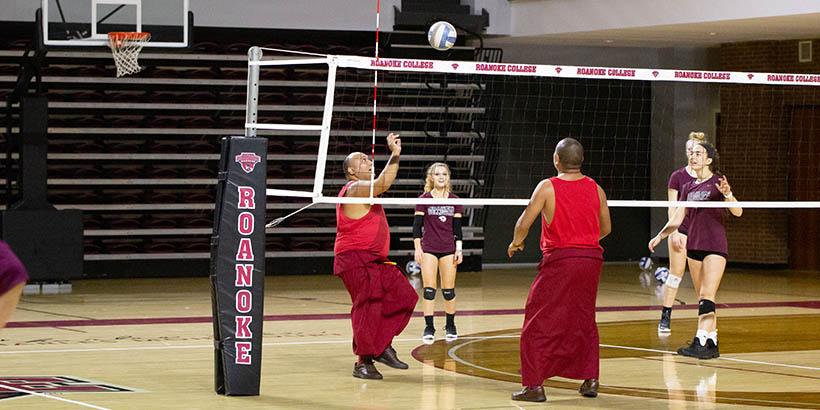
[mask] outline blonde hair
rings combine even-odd
[[[451,172],[449,166],[445,163],[441,162],[437,162],[430,165],[426,171],[426,175],[424,191],[429,193],[433,188],[434,184],[433,179],[433,172],[436,167],[443,167],[446,169],[448,176],[448,180],[445,189],[448,194],[452,191],[451,186],[449,178],[451,176]]]
[[[689,133],[689,139],[693,139],[698,141],[699,142],[704,142],[706,141],[704,132],[694,132],[694,131]]]

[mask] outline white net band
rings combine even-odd
[[[267,189],[267,196],[296,197],[310,197],[314,203],[341,204],[367,204],[400,205],[411,207],[417,205],[446,205],[487,206],[497,205],[504,206],[527,206],[530,199],[478,198],[411,198],[331,197],[311,192],[275,189]],[[791,208],[798,209],[807,209],[820,208],[820,201],[747,201],[725,202],[684,201],[618,200],[607,200],[608,207],[638,207],[661,208],[675,207],[698,208],[744,208],[777,209]]]
[[[112,52],[117,72],[117,77],[138,73],[141,69],[138,62],[138,56],[144,45],[144,43],[150,40],[150,33],[126,32],[113,32],[109,34],[109,41],[108,45]]]

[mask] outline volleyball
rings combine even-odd
[[[445,51],[451,48],[455,44],[457,36],[456,30],[454,26],[448,22],[444,21],[438,21],[430,26],[428,33],[428,41],[431,46],[437,50],[441,51]]]
[[[421,267],[419,263],[414,260],[410,260],[406,265],[406,272],[411,275],[419,275],[421,272]]]
[[[654,275],[655,279],[660,283],[665,283],[669,275],[669,271],[668,268],[664,267],[659,267],[655,270]]]
[[[651,258],[649,257],[642,257],[639,261],[639,266],[642,271],[650,271],[653,266],[653,262]]]

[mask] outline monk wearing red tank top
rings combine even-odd
[[[337,234],[335,244],[334,274],[340,277],[349,293],[352,301],[351,316],[353,331],[353,350],[359,359],[354,365],[353,377],[365,379],[382,379],[383,375],[375,368],[374,360],[394,368],[407,369],[408,365],[398,359],[396,352],[391,345],[393,337],[401,333],[409,322],[419,296],[398,267],[387,259],[390,243],[388,223],[382,206],[377,204],[353,203],[354,204],[336,204]],[[352,198],[368,198],[372,190],[374,196],[380,195],[389,189],[397,175],[401,143],[397,135],[391,133],[386,139],[391,155],[387,165],[377,179],[371,183],[372,160],[360,152],[354,152],[345,158],[343,166],[348,182],[339,193],[339,197]]]
[[[528,205],[516,223],[513,239],[508,248],[508,254],[511,258],[515,252],[524,249],[523,243],[531,226],[540,213],[542,220],[542,234],[540,242],[543,258],[538,267],[539,272],[531,287],[525,307],[525,316],[520,341],[521,371],[523,390],[512,394],[512,400],[545,401],[546,397],[542,386],[543,381],[554,376],[584,380],[578,392],[587,397],[596,397],[598,392],[599,360],[599,343],[595,312],[598,285],[603,259],[599,240],[611,232],[611,221],[604,191],[594,180],[582,174],[583,148],[577,140],[565,137],[556,147],[553,160],[558,176],[541,181],[534,191]]]

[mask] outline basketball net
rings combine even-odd
[[[145,43],[150,40],[150,34],[142,32],[108,32],[109,41],[108,45],[112,52],[117,71],[116,76],[119,77],[139,72],[141,68],[138,63],[138,56]]]

